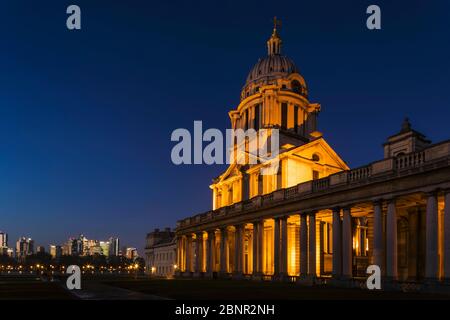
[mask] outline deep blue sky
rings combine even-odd
[[[176,127],[192,128],[194,120],[203,120],[205,127],[227,128],[229,124],[227,112],[237,105],[240,91],[248,72],[257,59],[266,54],[265,42],[271,33],[271,19],[275,15],[282,19],[283,51],[296,62],[308,84],[311,101],[323,104],[318,126],[334,149],[353,167],[382,158],[382,144],[387,136],[397,132],[404,116],[409,116],[414,126],[434,141],[450,138],[449,58],[450,54],[449,32],[450,8],[448,1],[205,1],[111,1],[86,0],[58,1],[42,0],[38,1],[3,0],[0,9],[0,228],[10,234],[10,247],[22,235],[34,237],[38,244],[59,243],[78,233],[99,239],[118,234],[124,244],[143,247],[146,233],[156,227],[174,226],[177,219],[211,209],[211,197],[208,185],[224,168],[219,166],[174,166],[170,160],[170,134]],[[65,28],[66,6],[77,3],[82,9],[82,30],[74,32]],[[368,31],[365,26],[367,5],[375,3],[382,8],[382,31]]]

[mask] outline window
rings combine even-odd
[[[287,129],[287,103],[282,103],[281,109],[281,128],[285,130]]]
[[[298,106],[295,105],[294,108],[294,130],[297,134],[298,130]]]
[[[357,225],[356,228],[353,240],[353,248],[355,256],[368,256],[368,238],[367,233],[368,229],[367,226],[361,225]]]
[[[301,93],[301,85],[299,81],[295,80],[294,79],[291,83],[291,87],[293,91],[297,93]]]
[[[319,171],[314,170],[312,171],[313,179],[314,180],[318,180],[319,178]]]
[[[245,120],[244,118],[245,124],[244,129],[245,131],[248,130],[248,122],[249,116],[248,109],[246,109],[245,114]]]
[[[258,131],[260,127],[260,106],[259,104],[255,106],[255,118],[254,127],[255,131]]]
[[[326,254],[332,254],[332,224],[328,222],[324,222],[322,227],[323,237],[323,252]]]
[[[317,162],[321,161],[320,160],[320,159],[319,155],[315,154],[313,154],[312,157],[312,161]]]

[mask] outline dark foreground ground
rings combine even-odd
[[[0,278],[0,299],[7,299],[11,300],[24,299],[60,299],[64,300],[73,299],[73,295],[66,290],[58,282],[44,282],[39,278],[35,276],[27,276],[23,275],[19,276],[2,276]]]
[[[251,299],[256,300],[274,299],[281,300],[345,300],[349,299],[353,300],[358,299],[396,299],[429,299],[450,300],[450,295],[440,294],[411,293],[395,292],[372,291],[357,289],[350,289],[323,287],[309,287],[288,283],[218,280],[118,280],[104,282],[109,285],[143,293],[160,296],[172,299],[189,300],[195,300],[199,299],[204,300],[247,300]]]
[[[93,278],[82,278],[82,291],[70,292],[64,288],[65,280],[54,282],[42,282],[39,278],[31,276],[0,276],[0,299],[65,299],[108,300],[157,300],[161,299],[192,300],[257,300],[261,299],[294,300],[341,300],[354,299],[365,300],[379,299],[388,300],[428,299],[450,300],[450,295],[442,294],[409,293],[395,292],[372,291],[357,289],[346,289],[323,287],[305,287],[287,283],[256,282],[248,281],[208,280],[152,280],[143,278],[137,279],[126,277],[113,277],[97,276]]]

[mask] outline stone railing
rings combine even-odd
[[[273,201],[274,197],[274,192],[273,192],[269,194],[267,194],[262,196],[262,200],[263,204],[269,203]]]
[[[313,185],[312,183],[313,191],[314,192],[325,190],[329,188],[330,181],[329,177],[325,177],[327,178],[317,179],[319,180],[313,180]]]
[[[205,221],[213,220],[217,217],[222,217],[226,215],[238,213],[277,203],[277,201],[299,198],[312,193],[329,191],[336,187],[360,183],[365,181],[370,182],[372,177],[375,178],[388,174],[405,174],[404,170],[417,168],[434,161],[447,158],[450,162],[450,140],[449,141],[436,145],[422,151],[394,158],[390,158],[375,162],[369,165],[350,170],[337,173],[321,179],[304,182],[294,186],[284,189],[280,189],[268,194],[255,196],[251,199],[246,200],[221,208],[181,220],[177,222],[177,228],[181,228],[196,224]],[[448,165],[449,161],[443,164]]]
[[[285,189],[285,198],[288,199],[293,198],[297,196],[299,192],[299,190],[298,186],[295,186]]]
[[[395,160],[395,168],[398,169],[404,169],[413,168],[422,165],[425,161],[425,152],[417,152],[415,153],[409,154],[398,157]]]
[[[348,177],[348,181],[351,182],[360,181],[358,180],[366,179],[371,176],[372,166],[370,165],[368,166],[366,166],[354,169],[349,171],[347,177]]]

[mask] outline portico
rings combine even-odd
[[[236,109],[230,112],[232,128],[280,130],[280,147],[276,169],[270,174],[262,174],[269,163],[261,159],[255,164],[233,164],[211,184],[213,210],[178,221],[177,226],[179,276],[242,278],[258,280],[289,281],[302,283],[349,282],[366,277],[367,266],[374,264],[379,265],[384,280],[388,282],[409,281],[435,283],[450,280],[450,140],[433,144],[422,134],[414,130],[406,118],[398,133],[388,138],[384,146],[384,158],[351,170],[317,130],[317,115],[321,109],[319,104],[309,102],[306,83],[291,60],[281,55],[281,40],[275,28],[268,42],[268,56],[257,63],[250,73],[241,94],[241,101]],[[252,157],[248,149],[237,150],[237,157]]]

